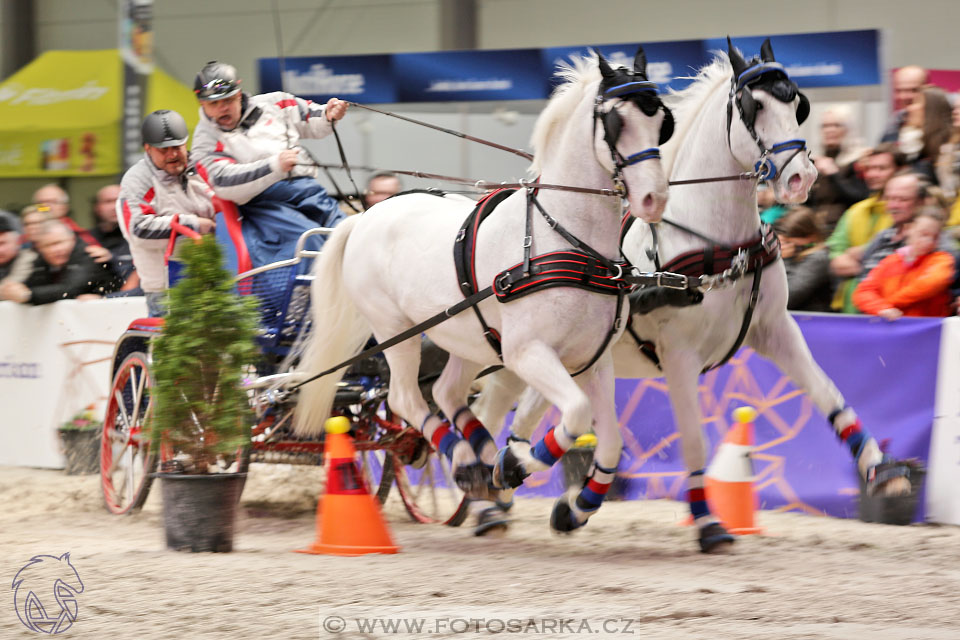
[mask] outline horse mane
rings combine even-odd
[[[714,60],[699,70],[696,76],[683,78],[694,81],[684,89],[677,91],[671,89],[669,103],[673,111],[677,125],[674,134],[666,146],[667,151],[664,155],[665,164],[664,168],[666,175],[671,176],[676,149],[677,151],[691,128],[692,123],[696,121],[705,105],[716,89],[729,83],[732,71],[732,67],[726,54],[722,52],[716,52]]]
[[[588,87],[593,83],[600,81],[601,77],[597,60],[595,56],[579,56],[571,58],[571,62],[561,62],[555,75],[564,81],[555,89],[548,103],[537,120],[531,138],[531,144],[534,150],[534,158],[528,170],[531,176],[537,176],[542,170],[542,159],[548,154],[548,146],[555,141],[556,133],[570,118],[584,96]]]

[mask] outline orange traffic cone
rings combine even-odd
[[[763,532],[762,528],[755,526],[754,515],[757,505],[757,498],[753,489],[753,470],[750,456],[753,448],[753,422],[757,415],[757,411],[751,407],[741,407],[732,412],[736,423],[726,435],[705,474],[705,486],[707,501],[712,512],[730,533],[738,535],[757,534]]]
[[[355,556],[373,553],[395,553],[400,549],[393,542],[375,498],[369,494],[357,464],[354,446],[349,435],[350,422],[346,417],[338,416],[327,420],[325,426],[326,432],[325,457],[328,473],[326,492],[321,498],[323,509],[318,503],[317,518],[317,540],[306,549],[296,551],[301,553]]]

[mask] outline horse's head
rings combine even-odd
[[[646,75],[646,58],[641,46],[637,52],[632,69],[624,67],[612,67],[598,51],[597,56],[602,78],[599,87],[594,111],[595,155],[612,175],[616,186],[625,189],[632,214],[648,222],[660,221],[667,199],[667,182],[660,160],[659,147],[670,138],[674,127],[672,114],[659,97],[656,84],[649,81]]]
[[[783,66],[775,61],[769,38],[762,44],[760,57],[746,61],[728,39],[728,54],[733,70],[727,109],[727,128],[730,151],[740,164],[751,167],[762,175],[762,179],[772,182],[777,201],[788,204],[804,202],[818,174],[807,153],[806,142],[799,135],[799,127],[807,117],[810,109],[808,100],[786,73]]]

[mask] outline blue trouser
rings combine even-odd
[[[271,186],[254,199],[238,208],[242,218],[242,232],[253,267],[292,258],[297,240],[307,230],[318,227],[334,227],[346,217],[331,196],[311,177],[300,177],[279,182]],[[324,236],[316,235],[310,238],[305,248],[318,251],[324,242]]]

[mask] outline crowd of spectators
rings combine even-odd
[[[857,148],[851,139],[849,114],[837,109],[822,114],[818,155],[812,157],[820,174],[805,205],[789,209],[773,202],[769,192],[761,190],[758,204],[762,221],[773,224],[780,238],[789,287],[788,306],[791,310],[873,314],[893,321],[902,316],[944,316],[956,314],[960,300],[960,197],[960,99],[953,100],[942,90],[928,84],[926,70],[912,65],[894,73],[894,111],[880,141],[871,148]]]

